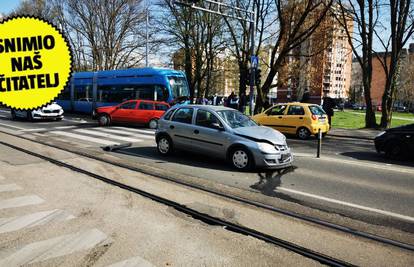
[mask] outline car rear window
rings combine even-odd
[[[191,108],[182,108],[175,112],[173,117],[172,120],[178,122],[190,124],[192,123],[193,109]]]
[[[160,110],[164,111],[168,110],[169,107],[167,105],[161,104],[155,104],[155,108],[156,110]]]
[[[326,114],[324,110],[319,106],[315,105],[311,105],[313,106],[309,106],[309,109],[313,115],[324,115]]]
[[[165,113],[165,114],[163,118],[166,120],[170,120],[171,116],[175,110],[176,109],[172,109],[168,111]]]
[[[144,110],[152,110],[154,109],[153,104],[154,103],[146,102],[141,102],[139,105],[139,109]]]

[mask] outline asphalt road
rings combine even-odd
[[[288,142],[295,156],[294,168],[282,173],[261,171],[251,172],[238,172],[220,160],[186,152],[178,152],[166,158],[159,156],[156,151],[153,131],[144,128],[123,126],[116,126],[105,128],[97,127],[94,122],[83,116],[67,116],[60,122],[49,121],[43,122],[11,121],[7,111],[0,109],[0,129],[7,129],[23,135],[41,136],[59,142],[68,142],[81,148],[100,149],[101,146],[118,143],[133,142],[132,147],[109,153],[119,158],[142,162],[153,166],[239,188],[271,198],[279,198],[306,206],[351,217],[378,224],[391,225],[414,233],[414,166],[414,162],[395,161],[391,162],[376,153],[372,141],[344,138],[326,137],[323,141],[322,156],[319,160],[315,157],[317,143],[315,139],[304,141],[289,137]]]

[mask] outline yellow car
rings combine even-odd
[[[294,102],[290,102],[292,103],[280,104],[275,105],[261,113],[253,116],[252,119],[262,125],[271,127],[281,132],[288,134],[294,134],[301,139],[307,139],[312,135],[317,135],[319,128],[324,136],[326,135],[330,129],[327,116],[324,110],[319,105],[313,104]]]

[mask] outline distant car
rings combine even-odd
[[[168,155],[175,149],[179,149],[186,150],[224,159],[229,160],[236,169],[243,170],[251,169],[255,167],[260,168],[269,168],[278,169],[285,168],[291,165],[293,157],[287,144],[285,136],[278,131],[268,127],[258,126],[253,120],[236,110],[229,108],[220,106],[200,105],[186,105],[178,107],[174,107],[167,111],[159,121],[159,126],[156,132],[157,151],[162,155]]]
[[[397,158],[405,156],[413,156],[414,148],[414,124],[406,125],[388,129],[382,132],[376,136],[374,140],[376,149],[378,153],[384,152],[387,157],[392,158]]]
[[[323,135],[327,134],[329,130],[329,125],[328,118],[324,110],[319,106],[315,104],[311,104],[295,102],[284,104],[278,104],[268,109],[263,112],[252,117],[253,120],[262,125],[271,127],[283,133],[290,134],[294,134],[301,139],[307,139],[312,135],[316,135],[320,129]]]
[[[95,109],[93,117],[97,119],[100,126],[107,126],[113,123],[143,124],[147,125],[152,129],[156,129],[160,118],[170,107],[167,103],[163,102],[146,100],[129,100],[115,106],[110,106],[100,107]]]
[[[63,108],[59,105],[55,103],[53,103],[44,107],[34,110],[28,111],[24,111],[12,109],[11,112],[11,116],[13,120],[17,119],[18,118],[23,118],[29,120],[29,121],[46,119],[61,120],[62,120],[64,116],[63,113],[64,113]]]

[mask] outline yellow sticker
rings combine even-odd
[[[60,31],[50,23],[42,19],[33,17],[20,16],[8,19],[0,23],[0,103],[14,109],[27,110],[36,109],[46,105],[54,101],[54,100],[64,88],[69,80],[72,70],[71,66],[72,62],[72,55],[67,41]]]

